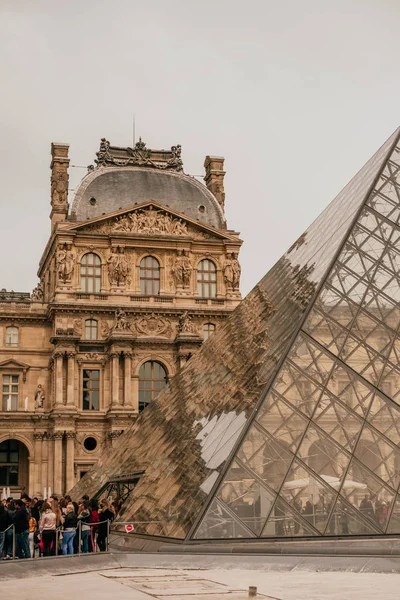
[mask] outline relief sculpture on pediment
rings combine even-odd
[[[172,235],[192,237],[198,239],[211,239],[213,236],[207,232],[201,231],[189,226],[184,220],[173,216],[162,210],[158,210],[151,207],[144,209],[139,209],[104,222],[97,223],[87,226],[87,230],[96,233],[104,233],[108,234],[115,233],[128,233],[154,235]]]

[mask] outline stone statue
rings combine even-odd
[[[126,313],[122,309],[118,309],[115,314],[115,319],[114,330],[127,331],[131,330],[131,325],[128,319],[127,318]]]
[[[44,298],[44,295],[43,284],[41,281],[34,289],[32,292],[31,297],[32,301],[42,302]]]
[[[108,274],[109,280],[111,285],[116,285],[117,281],[117,264],[118,258],[116,254],[111,254],[109,258],[107,260],[108,270]]]
[[[239,288],[241,269],[238,259],[236,254],[232,253],[229,255],[227,255],[223,265],[224,280],[228,288],[235,290]]]
[[[172,274],[174,278],[175,284],[178,286],[189,287],[190,283],[191,275],[193,269],[191,262],[189,258],[186,254],[184,250],[180,250],[176,259],[172,270]]]
[[[45,395],[45,394],[44,390],[41,384],[38,384],[37,390],[36,390],[34,398],[35,402],[35,409],[40,409],[44,407]]]
[[[59,280],[65,283],[70,280],[72,274],[74,269],[74,261],[75,259],[73,253],[69,250],[67,246],[60,246],[56,256],[57,263],[57,267]]]
[[[193,322],[187,311],[185,311],[180,317],[179,319],[178,330],[179,333],[188,333],[196,335],[198,335],[195,324]]]
[[[111,285],[116,285],[118,286],[126,284],[130,273],[130,265],[128,261],[125,257],[123,253],[116,254],[114,253],[107,259],[109,280]]]

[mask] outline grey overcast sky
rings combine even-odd
[[[192,0],[95,0],[0,0],[0,75],[1,79],[0,122],[0,166],[1,252],[0,287],[28,292],[37,284],[36,269],[50,231],[49,163],[51,141],[69,142],[72,165],[92,164],[101,136],[118,146],[132,144],[132,113],[136,114],[136,132],[154,149],[181,143],[186,173],[202,175],[205,154],[223,155],[226,159],[226,209],[229,228],[240,230],[244,243],[241,254],[243,294],[247,293],[400,123],[400,87],[399,54],[400,4],[397,0]],[[86,171],[73,167],[70,178],[72,190]]]

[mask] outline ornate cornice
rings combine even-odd
[[[183,168],[183,163],[181,157],[181,145],[172,146],[170,151],[160,150],[152,150],[147,148],[141,137],[134,147],[123,147],[111,146],[109,141],[102,137],[99,150],[96,154],[97,158],[95,162],[98,167],[116,166],[120,167],[131,166],[137,166],[146,167],[163,170],[172,170],[180,172]],[[93,170],[93,167],[88,167],[89,172]]]

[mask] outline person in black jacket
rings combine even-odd
[[[62,554],[65,555],[74,553],[74,549],[73,545],[74,539],[76,535],[76,530],[78,522],[76,513],[75,512],[73,503],[69,503],[66,508],[67,513],[66,514],[64,522],[64,526],[62,542]]]
[[[115,514],[112,509],[111,504],[107,499],[103,499],[100,503],[101,511],[99,512],[99,516],[100,522],[98,528],[97,543],[100,551],[102,552],[106,551],[107,547],[107,541],[109,526],[115,517]]]
[[[16,545],[16,553],[19,559],[26,558],[30,558],[29,539],[29,514],[22,499],[18,499],[14,502],[16,509],[16,511],[12,519],[13,524],[15,525]]]

